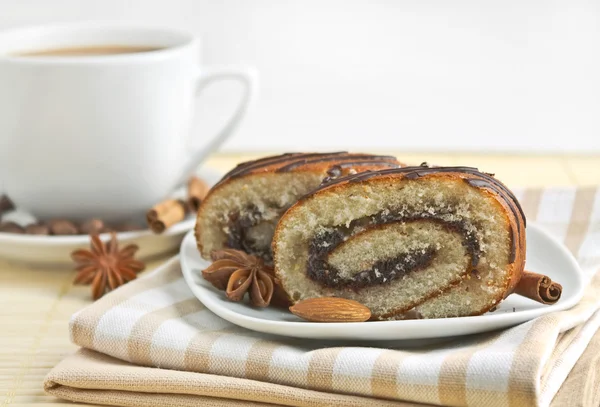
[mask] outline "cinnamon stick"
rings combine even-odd
[[[181,221],[185,218],[187,211],[187,206],[185,202],[181,200],[172,199],[168,199],[156,205],[147,212],[146,216],[148,225],[153,232],[159,234],[163,232],[172,225]]]
[[[195,213],[197,212],[200,206],[201,201],[205,198],[210,188],[206,182],[196,176],[192,176],[189,180],[187,186],[188,200],[188,204],[191,210]]]
[[[540,274],[527,271],[523,271],[521,278],[514,291],[517,294],[526,297],[543,304],[554,304],[560,299],[562,292],[562,286],[558,283],[554,282],[547,276]]]

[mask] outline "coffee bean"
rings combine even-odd
[[[51,235],[77,235],[79,231],[74,223],[68,220],[62,219],[54,219],[47,222],[49,227]]]
[[[90,219],[80,224],[79,229],[80,234],[92,234],[103,233],[103,229],[106,227],[103,221],[99,219]]]
[[[15,222],[7,221],[8,222],[4,222],[0,223],[0,232],[22,234],[25,232],[23,228]]]
[[[25,232],[26,234],[35,235],[48,235],[50,234],[50,230],[48,226],[49,225],[41,224],[30,224],[25,227]]]

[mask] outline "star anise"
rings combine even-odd
[[[248,292],[251,304],[258,307],[267,307],[272,301],[278,305],[286,305],[288,301],[276,279],[272,268],[266,265],[262,259],[234,249],[224,249],[211,252],[213,263],[206,269],[202,271],[203,277],[219,290],[224,290],[228,299],[232,301],[241,301]]]
[[[90,235],[91,245],[91,250],[81,249],[76,250],[71,253],[71,257],[76,264],[76,269],[78,272],[74,280],[74,284],[92,285],[92,296],[95,301],[107,292],[113,290],[137,277],[137,273],[143,270],[145,266],[142,262],[134,259],[134,255],[138,249],[138,245],[132,244],[126,246],[120,250],[118,244],[116,234],[112,232],[110,241],[106,243],[102,242],[97,234]]]

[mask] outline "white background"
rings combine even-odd
[[[329,148],[419,150],[446,150],[544,152],[600,152],[600,2],[580,0],[497,0],[322,1],[260,0],[138,0],[134,1],[26,0],[0,0],[0,28],[56,21],[113,20],[149,23],[188,29],[204,37],[204,62],[211,64],[246,64],[256,66],[261,76],[260,96],[249,118],[225,147],[229,150],[308,150]],[[226,85],[210,89],[200,109],[205,118],[204,131],[216,129],[235,99],[236,89]]]

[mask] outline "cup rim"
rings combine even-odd
[[[107,22],[98,21],[94,22],[60,23],[20,26],[0,31],[0,62],[25,64],[87,65],[85,64],[111,63],[115,64],[132,62],[142,60],[146,62],[164,60],[186,51],[191,48],[195,48],[199,46],[200,39],[191,33],[181,29],[156,25],[121,22]],[[84,30],[97,32],[108,31],[147,33],[169,36],[176,39],[174,45],[168,45],[163,48],[146,52],[99,55],[73,56],[66,57],[62,56],[30,56],[10,54],[10,52],[2,51],[2,42],[10,43],[27,36],[35,36],[40,37],[49,33],[86,31]],[[102,45],[90,43],[89,45]],[[124,40],[126,46],[128,41]]]

